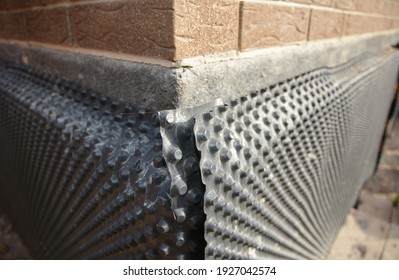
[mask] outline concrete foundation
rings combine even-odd
[[[273,84],[287,78],[320,68],[337,66],[361,55],[368,54],[372,55],[399,43],[399,31],[390,31],[376,35],[367,35],[348,37],[341,39],[326,40],[297,45],[270,48],[259,51],[239,52],[233,52],[211,56],[206,56],[187,59],[176,63],[166,61],[162,62],[157,61],[144,63],[95,55],[51,49],[43,46],[18,44],[14,42],[0,42],[0,59],[25,63],[31,67],[56,75],[75,82],[122,101],[132,103],[139,107],[145,107],[155,111],[159,110],[191,107],[210,102],[217,98],[221,98],[226,101],[239,97],[251,91],[257,91],[266,85]]]

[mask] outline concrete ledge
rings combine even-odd
[[[157,65],[146,64],[107,58],[99,56],[89,55],[51,49],[42,47],[34,46],[29,47],[11,43],[0,42],[0,59],[22,63],[26,64],[32,67],[78,83],[114,98],[143,107],[155,110],[169,109],[174,107],[179,103],[177,99],[177,80],[173,69],[168,68]]]
[[[229,99],[237,98],[251,91],[256,91],[268,85],[280,82],[281,80],[320,68],[327,67],[333,67],[343,64],[356,57],[366,54],[372,55],[399,43],[399,31],[376,35],[356,36],[345,38],[341,40],[325,40],[303,45],[271,48],[255,52],[242,53],[230,60],[216,62],[204,60],[202,64],[197,61],[191,61],[192,66],[188,65],[177,70],[181,95],[179,107],[185,107],[195,104],[208,102],[216,98]]]
[[[22,45],[8,42],[0,42],[0,58],[23,63],[46,72],[50,72],[66,79],[74,81],[117,99],[155,110],[160,110],[191,107],[206,103],[218,98],[225,100],[230,100],[293,76],[316,69],[324,67],[332,67],[345,63],[351,59],[366,54],[372,55],[399,43],[399,30],[380,33],[346,37],[339,40],[335,39],[325,40],[297,45],[270,48],[261,50],[246,52],[233,52],[203,57],[199,57],[183,60],[178,63],[164,66],[128,61],[100,56],[51,49],[46,47]]]

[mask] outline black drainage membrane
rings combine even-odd
[[[34,257],[44,259],[263,259],[269,258],[316,259],[325,257],[339,229],[365,181],[373,172],[397,76],[399,56],[393,49],[377,55],[362,57],[339,67],[318,69],[264,88],[232,101],[219,100],[194,108],[156,112],[138,109],[59,78],[18,65],[0,62],[0,203],[25,241]]]

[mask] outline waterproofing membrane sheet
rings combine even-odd
[[[261,259],[269,258],[316,259],[325,257],[347,213],[355,201],[364,182],[373,172],[386,119],[391,103],[398,70],[399,54],[392,49],[378,55],[365,56],[335,68],[318,69],[268,86],[265,78],[265,87],[235,100],[219,100],[194,108],[153,112],[122,103],[71,82],[12,63],[0,62],[0,204],[5,209],[35,258],[60,259]]]
[[[194,203],[186,208],[186,219],[177,221],[171,205],[171,179],[162,152],[162,141],[159,122],[159,114],[137,109],[130,105],[121,103],[72,83],[18,65],[0,63],[0,204],[5,209],[30,250],[34,258],[57,259],[180,259],[203,258],[204,250],[203,222],[204,216],[202,206]]]
[[[204,209],[207,216],[205,224],[206,259],[259,259],[274,258],[283,259],[324,258],[347,214],[357,198],[362,186],[374,170],[385,123],[392,100],[398,67],[398,53],[387,52],[376,57],[359,59],[343,66],[332,69],[321,69],[286,80],[228,103],[224,106],[196,117],[195,130],[197,146],[201,153],[200,169],[206,188]]]

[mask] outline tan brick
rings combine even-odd
[[[57,44],[69,44],[70,42],[68,27],[67,12],[66,8],[55,8],[53,9],[46,9],[34,10],[25,12],[26,17],[26,21],[27,33],[29,40],[48,43]]]
[[[309,35],[309,39],[312,40],[328,38],[336,37],[340,37],[342,34],[343,25],[344,21],[344,14],[326,11],[318,10],[313,10],[311,14],[311,21]]]
[[[4,38],[19,39],[26,39],[26,32],[24,22],[24,14],[22,13],[12,13],[8,14],[0,14],[0,37]]]
[[[382,31],[392,29],[392,21],[391,19],[383,18],[377,18],[374,23],[372,29],[374,31]]]
[[[358,0],[334,0],[334,4],[333,6],[340,9],[347,10],[356,10],[356,1]]]
[[[399,2],[391,2],[389,8],[390,6],[390,10],[389,14],[392,15],[399,17]]]
[[[383,10],[382,13],[386,15],[391,15],[393,11],[394,7],[393,2],[392,2],[388,0],[384,0],[384,4],[382,6]]]
[[[375,13],[380,14],[384,14],[384,6],[386,5],[387,1],[385,0],[356,0],[356,11],[363,12]]]
[[[394,2],[390,0],[383,0],[384,2],[381,6],[383,10],[382,13],[385,15],[394,15],[399,17],[399,10],[396,9],[396,4],[399,8],[399,2]]]
[[[389,14],[391,8],[390,8],[392,3],[391,0],[334,0],[335,2],[334,6],[337,8],[347,10],[352,10],[360,12],[372,13],[379,14]]]
[[[399,3],[398,3],[391,1],[387,1],[386,5],[384,7],[385,9],[384,14],[389,15],[394,15],[399,16]]]
[[[360,34],[370,32],[370,25],[373,19],[369,17],[365,16],[351,15],[347,15],[346,18],[345,22],[344,33],[345,35],[349,35]]]
[[[366,33],[387,30],[391,28],[391,21],[390,19],[374,17],[354,15],[347,15],[345,20],[344,35],[350,35]]]
[[[176,59],[180,59],[188,57],[229,51],[238,49],[239,19],[239,2],[230,0],[204,0],[200,1],[180,0],[174,2],[175,17],[174,21],[175,31]]]
[[[240,45],[242,49],[258,48],[295,42],[305,41],[307,38],[307,34],[310,9],[284,6],[276,6],[267,4],[251,3],[244,3],[242,7],[241,28],[241,40]]]
[[[74,43],[80,47],[97,49],[132,54],[164,58],[170,60],[174,58],[175,49],[173,39],[173,12],[172,0],[166,0],[162,1],[154,0],[140,0],[138,1],[112,2],[106,3],[97,3],[73,6],[70,11],[72,26],[72,31],[74,35]]]

